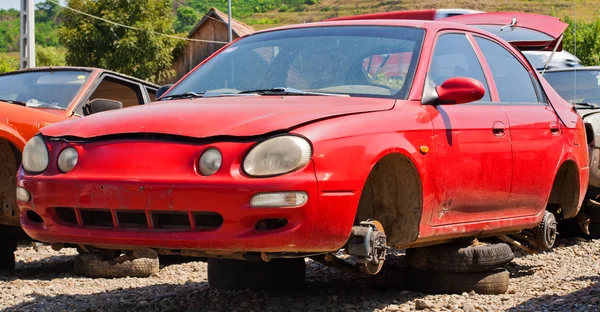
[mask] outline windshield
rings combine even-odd
[[[566,100],[572,103],[589,103],[600,104],[600,70],[580,70],[573,71],[545,72],[544,77],[559,94],[562,97]]]
[[[86,71],[68,71],[61,70],[57,71],[43,71],[19,72],[0,76],[0,100],[25,103],[27,107],[38,107],[62,109],[66,109],[88,79],[90,72]]]
[[[194,92],[198,94],[212,93],[227,94],[236,94],[244,91],[280,88],[292,88],[300,90],[357,96],[405,98],[411,85],[424,34],[424,29],[404,27],[372,26],[332,26],[282,30],[258,34],[242,39],[216,55],[186,77],[165,96]]]

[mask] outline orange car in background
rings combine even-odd
[[[0,75],[0,222],[0,270],[13,270],[15,265],[14,252],[19,241],[30,240],[21,229],[15,191],[16,183],[15,179],[17,170],[21,162],[21,156],[26,142],[44,126],[69,119],[76,118],[107,110],[117,109],[144,104],[154,100],[158,86],[148,82],[103,69],[76,67],[42,67],[12,72]]]

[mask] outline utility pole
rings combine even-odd
[[[232,40],[232,23],[231,4],[231,0],[228,0],[228,34],[229,42],[233,41]]]
[[[34,4],[34,0],[21,0],[20,19],[20,69],[35,67],[35,43]]]

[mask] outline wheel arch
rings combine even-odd
[[[576,216],[580,207],[580,193],[579,168],[576,162],[571,159],[566,159],[560,165],[555,175],[548,201],[548,208],[553,212],[553,207],[560,208],[562,212],[562,217],[566,219],[571,218]]]
[[[0,140],[4,140],[11,144],[18,153],[20,154],[24,148],[27,142],[25,138],[14,129],[4,124],[0,124]]]
[[[19,216],[16,204],[16,195],[15,191],[16,187],[16,174],[21,163],[21,153],[17,146],[12,142],[4,137],[0,137],[0,159],[2,159],[2,163],[0,163],[0,190],[2,190],[0,193],[0,224],[17,225]]]
[[[390,245],[406,244],[415,241],[419,235],[420,226],[423,215],[423,188],[422,179],[415,161],[411,154],[403,150],[394,148],[382,151],[374,160],[364,180],[360,195],[355,217],[355,223],[369,219],[374,219],[381,222],[386,232],[387,240]]]

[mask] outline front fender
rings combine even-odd
[[[433,153],[422,154],[419,146],[426,145],[433,149],[433,142],[432,129],[429,124],[422,124],[422,131],[390,131],[390,125],[386,131],[380,131],[376,125],[371,126],[365,125],[365,119],[370,119],[372,114],[364,114],[354,118],[346,117],[334,120],[329,123],[309,125],[293,131],[308,138],[313,143],[315,172],[317,178],[319,199],[318,212],[313,233],[327,237],[338,237],[342,235],[348,236],[354,223],[359,201],[366,181],[371,171],[377,162],[384,157],[391,154],[398,154],[404,156],[412,162],[418,171],[423,187],[423,205],[429,205],[428,201],[433,200],[435,196],[425,196],[432,193],[429,170],[425,170],[435,161]],[[339,135],[330,135],[337,131],[332,129],[343,129]],[[428,220],[424,210],[422,220]],[[362,122],[356,122],[359,117]]]

